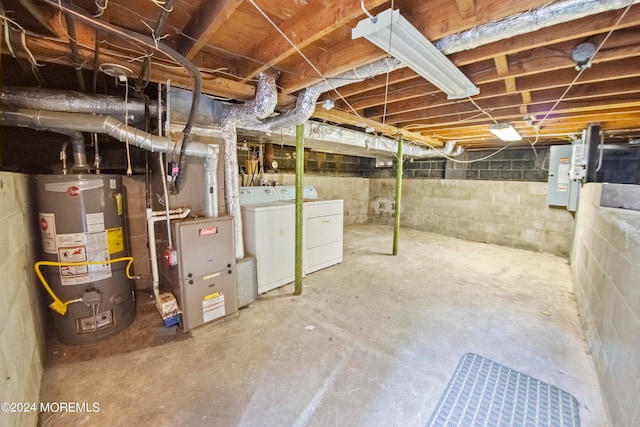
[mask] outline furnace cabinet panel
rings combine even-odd
[[[175,248],[178,253],[178,264],[166,276],[170,281],[179,306],[183,313],[183,329],[187,331],[203,324],[237,312],[236,268],[233,221],[231,217],[219,217],[179,220],[171,221]],[[162,271],[167,271],[169,267],[163,266]]]

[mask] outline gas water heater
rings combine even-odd
[[[60,341],[67,344],[81,344],[103,339],[127,328],[135,319],[135,303],[133,291],[128,275],[126,262],[113,262],[127,255],[122,178],[118,175],[38,175],[36,179],[43,260],[42,267],[50,293],[54,299],[52,307],[59,312],[54,314],[55,328]]]

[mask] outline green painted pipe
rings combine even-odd
[[[401,207],[402,180],[403,172],[403,141],[401,135],[398,140],[397,160],[396,183],[394,223],[393,255],[398,255],[398,247],[400,227]]]
[[[295,183],[296,187],[295,208],[295,289],[294,294],[299,296],[302,292],[303,262],[303,188],[304,162],[304,124],[299,124],[296,127],[296,173]]]

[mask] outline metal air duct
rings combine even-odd
[[[93,132],[105,134],[121,142],[127,141],[137,147],[153,152],[173,152],[176,147],[171,139],[147,133],[127,125],[111,117],[86,114],[20,109],[16,111],[0,111],[0,125],[19,126],[40,129],[68,129],[83,132]],[[217,152],[214,146],[191,141],[185,149],[185,155],[205,159],[204,197],[205,203],[205,216],[210,217],[217,216],[217,193],[215,189],[217,166]]]
[[[444,37],[434,42],[435,46],[446,55],[468,50],[497,41],[532,32],[548,27],[609,11],[621,9],[634,4],[640,3],[640,0],[564,0],[566,1],[551,2],[541,7],[517,14],[476,27],[466,31]]]
[[[34,110],[41,110],[82,113],[103,114],[118,118],[124,117],[126,113],[133,117],[132,121],[139,121],[144,118],[145,110],[145,102],[135,99],[130,99],[125,103],[121,97],[96,94],[89,95],[81,92],[52,90],[36,88],[6,87],[0,91],[0,100],[4,106],[16,109],[22,108]],[[152,116],[158,116],[158,103],[153,101],[148,104],[149,112]]]

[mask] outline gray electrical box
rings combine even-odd
[[[549,167],[547,193],[547,204],[553,206],[562,206],[571,211],[577,211],[578,198],[582,180],[580,174],[576,173],[575,156],[574,151],[578,151],[583,147],[580,143],[575,145],[558,145],[550,147]]]

